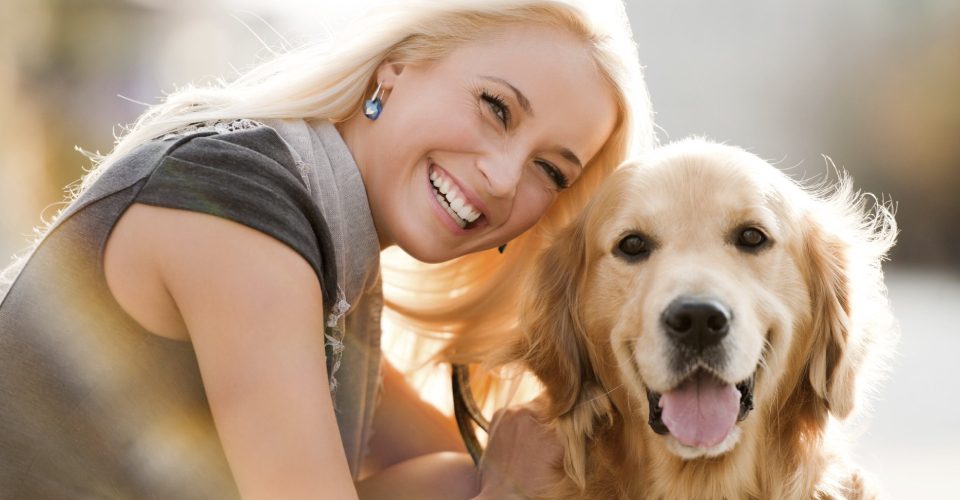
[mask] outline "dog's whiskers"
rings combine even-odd
[[[603,395],[604,396],[608,395],[614,391],[619,389],[623,387],[623,383],[622,383],[617,386],[605,392]]]
[[[624,383],[622,383],[608,390],[587,400],[582,401],[576,404],[578,405],[595,401],[601,398],[605,397],[610,394],[614,391],[619,389],[623,387]]]

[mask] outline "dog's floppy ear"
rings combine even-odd
[[[584,231],[581,217],[561,232],[536,263],[533,278],[529,283],[523,307],[522,325],[524,340],[524,361],[544,384],[552,402],[552,409],[558,414],[566,413],[574,406],[585,378],[592,372],[585,344],[585,335],[579,313],[580,293],[584,279],[586,262]]]
[[[584,329],[580,312],[580,299],[586,277],[587,263],[585,224],[586,218],[584,213],[561,232],[538,261],[523,304],[523,315],[524,361],[544,385],[550,400],[549,418],[553,419],[565,449],[564,466],[568,474],[582,489],[585,481],[586,440],[592,434],[596,417],[605,414],[609,416],[611,405],[602,388],[591,362],[592,347]]]
[[[849,178],[844,177],[835,193],[821,202],[806,224],[804,240],[811,305],[813,342],[809,362],[809,383],[831,413],[842,420],[854,410],[856,395],[856,377],[862,366],[866,352],[873,344],[891,341],[895,334],[883,283],[880,265],[895,239],[897,227],[890,211],[878,204],[870,214],[865,209],[866,198],[852,191]]]
[[[827,409],[842,419],[852,411],[854,393],[853,370],[845,354],[850,334],[850,294],[847,264],[846,248],[842,241],[827,234],[818,224],[810,224],[805,239],[812,312],[813,347],[809,364],[809,382],[818,396],[825,402]]]

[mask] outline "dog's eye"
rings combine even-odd
[[[750,227],[742,230],[739,234],[737,241],[737,245],[743,248],[750,249],[755,249],[765,244],[768,240],[767,236],[760,230],[754,227]]]
[[[642,236],[634,234],[630,234],[622,238],[618,244],[618,249],[621,254],[627,257],[634,258],[642,257],[646,255],[650,252],[650,246],[647,240]]]

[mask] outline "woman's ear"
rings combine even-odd
[[[406,68],[406,64],[385,61],[376,69],[376,84],[381,86],[386,95],[394,88],[397,82],[398,78],[400,78]]]

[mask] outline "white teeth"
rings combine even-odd
[[[467,222],[458,216],[450,207],[447,203],[443,196],[436,194],[437,201],[444,207],[453,220],[457,223],[459,227],[464,228],[467,224]]]
[[[453,182],[447,178],[441,176],[436,171],[432,171],[429,176],[432,184],[440,194],[436,194],[438,202],[444,207],[454,220],[461,227],[478,219],[481,214],[479,210],[469,204]]]

